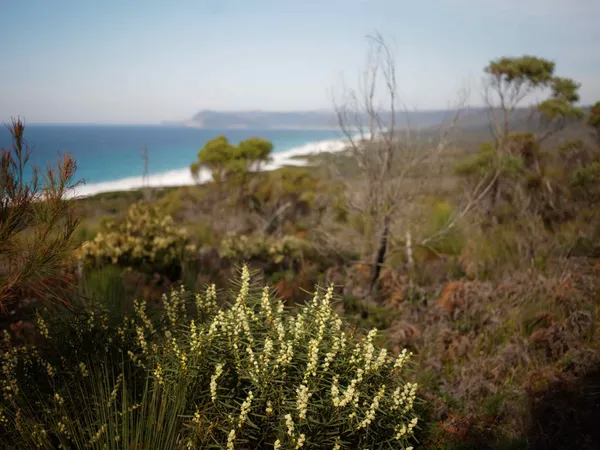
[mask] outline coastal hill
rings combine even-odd
[[[335,111],[327,110],[282,112],[278,111],[224,111],[202,110],[187,121],[164,121],[165,126],[188,127],[221,130],[242,128],[257,130],[279,129],[286,130],[297,130],[340,129]],[[490,139],[490,115],[488,109],[481,107],[472,107],[463,111],[453,133],[453,143],[466,150],[475,150],[481,142]],[[456,110],[446,110],[412,111],[401,111],[396,114],[396,130],[404,129],[410,124],[411,129],[419,130],[421,138],[433,138],[440,132],[439,127],[443,122],[450,123],[456,115]],[[589,130],[582,124],[577,123],[571,125],[544,141],[544,148],[552,148],[565,139],[580,139],[587,142],[590,138]],[[526,108],[519,108],[514,111],[510,123],[512,130],[535,132],[539,126],[539,120]],[[361,122],[365,130],[368,128],[368,117],[364,114],[350,117],[354,122],[349,124],[351,129],[356,128],[356,121]],[[390,119],[390,114],[384,112],[380,115],[384,121]],[[583,106],[584,112],[589,113],[589,106]],[[498,110],[497,117],[501,117],[502,113]]]
[[[162,122],[166,125],[214,129],[248,128],[255,129],[339,129],[336,113],[331,110],[281,112],[277,111],[224,111],[202,110],[187,121]],[[397,113],[397,122],[400,127],[405,126],[409,117],[412,126],[423,127],[436,125],[453,116],[453,110],[433,110],[431,111],[414,111]],[[468,114],[475,120],[481,116],[481,109],[471,109]],[[359,118],[362,123],[367,123],[367,116]],[[390,115],[383,113],[384,119]]]

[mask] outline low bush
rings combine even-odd
[[[220,308],[214,286],[203,295],[191,296],[182,289],[164,297],[164,309],[149,312],[145,303],[136,302],[134,317],[125,317],[119,326],[112,325],[111,311],[94,310],[80,311],[75,319],[38,316],[39,347],[28,347],[11,344],[7,335],[2,354],[2,397],[0,401],[0,440],[13,448],[173,449],[196,448],[395,448],[409,449],[418,420],[413,409],[417,385],[406,381],[403,375],[410,353],[403,351],[397,357],[375,347],[376,329],[362,339],[344,331],[344,321],[332,310],[332,288],[314,298],[294,315],[285,310],[282,302],[272,298],[267,288],[258,290],[251,286],[249,272],[245,267],[233,304]]]
[[[139,201],[131,206],[125,219],[121,222],[109,222],[106,230],[97,234],[94,239],[85,243],[78,251],[78,256],[84,263],[94,266],[100,266],[111,263],[143,270],[151,270],[158,273],[167,273],[176,274],[181,268],[181,261],[186,259],[195,249],[190,240],[186,229],[175,225],[171,216],[164,215],[158,207]]]
[[[276,265],[282,264],[284,261],[290,264],[301,260],[306,253],[310,250],[310,245],[306,240],[293,236],[286,236],[280,237],[257,235],[249,236],[230,233],[223,238],[220,247],[220,253],[222,257],[232,260],[259,261],[265,262]]]

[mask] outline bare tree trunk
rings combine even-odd
[[[384,218],[384,224],[381,236],[379,242],[379,246],[375,255],[375,257],[371,267],[371,271],[369,290],[369,296],[372,300],[374,298],[381,269],[385,261],[385,258],[388,246],[390,231],[391,216],[388,212]]]

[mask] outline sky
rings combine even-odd
[[[403,102],[419,109],[442,109],[449,106],[465,82],[472,86],[472,104],[479,103],[478,86],[484,66],[492,59],[503,56],[535,55],[557,61],[556,74],[581,81],[582,104],[600,101],[600,0],[161,0],[0,0],[0,122],[19,115],[31,123],[158,123],[164,120],[186,120],[202,109],[284,111],[330,109],[341,81],[352,87],[365,63],[366,35],[377,31],[384,36],[394,51]]]

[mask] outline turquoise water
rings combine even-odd
[[[189,180],[187,168],[197,158],[197,154],[205,142],[221,134],[225,135],[234,143],[253,136],[257,136],[273,141],[275,161],[286,154],[306,153],[315,150],[315,145],[340,139],[340,131],[318,130],[260,130],[238,129],[217,130],[166,126],[115,126],[93,125],[27,125],[25,132],[26,141],[32,149],[31,163],[42,166],[49,161],[55,161],[59,152],[68,152],[74,156],[78,165],[77,178],[85,181],[87,193],[136,187],[143,173],[142,148],[147,147],[149,158],[149,172],[155,185],[187,184]],[[0,146],[7,149],[10,145],[10,134],[3,128],[0,132]]]

